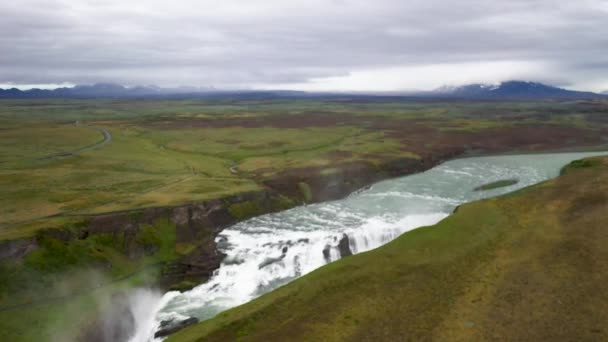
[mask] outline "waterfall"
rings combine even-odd
[[[414,228],[433,224],[444,218],[448,214],[442,213],[424,215],[411,215],[394,222],[375,217],[364,220],[358,227],[346,228],[340,232],[328,231],[318,231],[298,232],[284,230],[277,232],[267,231],[263,228],[254,233],[247,233],[234,227],[223,232],[219,238],[229,243],[224,251],[228,256],[220,268],[214,274],[210,281],[185,293],[169,292],[155,302],[154,308],[142,307],[143,317],[137,322],[138,328],[137,334],[130,342],[150,341],[161,320],[175,319],[182,320],[192,316],[203,319],[211,317],[223,309],[243,304],[260,295],[342,257],[338,244],[345,233],[353,254],[371,250],[389,242],[403,233]],[[140,296],[136,301],[146,298]],[[160,307],[165,308],[159,312]]]
[[[149,289],[137,289],[128,295],[128,306],[135,320],[135,333],[129,340],[129,342],[145,342],[152,341],[155,332],[158,327],[159,323],[156,319],[159,312],[177,293],[171,292],[163,296],[161,292]]]

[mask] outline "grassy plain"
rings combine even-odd
[[[76,231],[90,215],[148,207],[172,206],[263,189],[269,180],[295,170],[322,176],[335,173],[357,163],[365,163],[381,169],[386,162],[405,158],[418,161],[438,160],[458,154],[565,149],[605,146],[608,140],[608,101],[553,102],[438,102],[397,99],[335,99],[236,100],[232,99],[164,101],[156,100],[2,100],[0,106],[0,242],[38,236],[39,248],[17,263],[0,261],[0,332],[12,341],[48,340],[58,332],[90,319],[88,308],[95,306],[97,289],[81,273],[81,269],[95,269],[102,284],[117,282],[127,287],[155,277],[162,263],[173,261],[192,247],[175,244],[175,228],[158,221],[152,229],[141,228],[135,239],[140,244],[153,246],[154,253],[137,260],[130,258],[121,244],[120,236],[99,236],[63,243],[42,238],[39,231],[48,229]],[[359,256],[319,271],[322,275],[334,269],[352,270],[353,291],[363,291],[351,299],[335,298],[338,309],[343,302],[364,303],[340,322],[345,335],[355,331],[362,318],[375,313],[364,306],[371,301],[359,295],[379,290],[354,261],[370,256]],[[303,291],[295,304],[271,306],[278,313],[288,314],[289,308],[318,290],[330,293],[334,285],[322,280],[308,290],[306,278],[290,287]],[[301,309],[303,314],[337,320],[327,302]],[[414,252],[412,261],[402,260],[395,249],[382,264],[406,265],[431,252]],[[243,314],[227,313],[228,321],[234,320],[240,336],[249,336],[249,328],[241,326]],[[416,245],[432,238],[453,243],[424,229],[409,244]],[[416,290],[424,291],[424,281],[429,280],[431,289],[446,290],[428,274],[422,274]],[[504,213],[484,208],[481,212],[487,220],[504,220]],[[297,181],[292,185],[308,198],[314,197],[308,184]],[[104,138],[97,128],[108,130],[112,137],[110,143],[90,148]],[[224,322],[222,316],[199,329],[215,334],[217,322]],[[249,306],[258,311],[260,303],[275,303],[276,293]],[[257,315],[246,319],[256,331],[262,322]],[[80,291],[92,293],[57,301],[64,294]],[[234,210],[236,217],[252,209],[246,206]],[[311,325],[325,336],[324,325]],[[398,287],[402,284],[396,279],[387,283]],[[337,286],[351,290],[350,283]],[[433,274],[442,270],[432,267]]]
[[[2,145],[0,145],[0,160],[7,162],[22,160],[34,160],[58,153],[92,145],[104,139],[99,133],[86,127],[72,125],[43,123],[38,125],[34,124],[26,127],[22,126],[6,128],[0,130],[0,141],[2,141]]]
[[[562,148],[605,144],[608,104],[600,101],[568,102],[479,103],[471,102],[420,102],[394,99],[374,100],[337,99],[247,100],[216,100],[147,101],[125,100],[5,100],[0,103],[0,185],[3,195],[0,199],[0,226],[10,226],[50,216],[97,213],[153,206],[164,206],[197,201],[258,189],[263,181],[287,170],[309,167],[331,169],[340,164],[359,161],[377,164],[391,159],[428,157],[450,148],[501,150]],[[112,142],[100,148],[83,151],[72,156],[40,159],[47,156],[88,146],[104,138],[93,127],[105,128],[112,134]],[[524,129],[532,130],[538,137],[531,137]]]
[[[249,303],[223,313],[213,319],[182,331],[169,338],[168,342],[205,341],[262,341],[275,340],[330,341],[395,340],[430,341],[525,341],[607,340],[608,332],[604,328],[608,322],[608,291],[605,286],[608,279],[608,253],[604,247],[608,241],[604,223],[608,206],[608,158],[574,163],[559,178],[501,197],[463,205],[456,213],[434,226],[417,229],[376,250],[350,257],[328,265]]]

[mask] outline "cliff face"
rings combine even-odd
[[[340,199],[355,191],[382,180],[424,171],[443,161],[461,155],[465,150],[448,151],[443,154],[421,159],[405,158],[392,160],[379,164],[375,164],[360,162],[355,162],[341,165],[330,172],[325,172],[312,168],[289,170],[272,179],[262,180],[263,184],[272,189],[291,198],[297,199],[306,203],[314,203]]]
[[[34,250],[38,247],[35,239],[21,239],[19,240],[12,240],[4,241],[0,242],[0,261],[17,258],[18,259],[22,258]]]
[[[181,286],[181,290],[189,284],[194,285],[204,281],[218,268],[224,256],[217,248],[215,238],[222,229],[239,221],[253,216],[285,209],[293,207],[296,203],[273,191],[265,191],[245,193],[226,198],[165,208],[151,208],[84,217],[77,217],[64,227],[41,230],[33,238],[0,242],[0,261],[6,263],[17,263],[23,261],[25,265],[38,271],[58,272],[84,266],[105,270],[119,277],[130,276],[117,268],[123,263],[127,263],[135,269],[155,264],[160,267],[160,277],[156,285],[166,289]]]
[[[244,219],[263,214],[287,209],[294,206],[295,202],[275,192],[264,191],[241,194],[227,198],[192,204],[168,209],[168,216],[171,223],[175,225],[176,237],[176,246],[182,249],[182,253],[176,260],[166,264],[162,271],[160,283],[161,287],[182,290],[207,280],[219,266],[225,255],[218,250],[215,238],[223,229]]]
[[[353,163],[340,165],[327,173],[320,169],[300,169],[288,171],[273,178],[259,181],[266,186],[264,190],[240,194],[224,198],[172,207],[148,208],[97,215],[73,217],[61,228],[42,229],[33,238],[0,242],[0,262],[15,262],[25,260],[25,264],[39,271],[59,272],[78,267],[92,267],[111,273],[113,278],[126,278],[144,267],[153,266],[159,267],[159,274],[152,285],[165,289],[184,290],[207,280],[219,266],[225,255],[218,249],[215,239],[224,228],[251,217],[292,208],[297,205],[338,199],[375,182],[392,177],[423,171],[461,152],[457,151],[436,158],[394,160],[378,165],[367,163]],[[130,266],[121,268],[122,263]],[[114,255],[119,255],[119,263]]]

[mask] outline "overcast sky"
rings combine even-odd
[[[440,86],[480,82],[492,83],[512,79],[540,81],[569,88],[598,91],[608,89],[608,0],[475,0],[212,0],[9,0],[0,2],[0,85],[43,86],[113,82],[128,85],[138,84],[212,86],[219,88],[243,88],[366,91],[432,89]]]

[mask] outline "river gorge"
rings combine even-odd
[[[318,268],[348,255],[360,253],[382,246],[404,233],[416,228],[435,224],[450,214],[461,204],[508,193],[558,176],[561,168],[572,160],[604,154],[600,152],[560,153],[476,157],[452,160],[421,173],[380,182],[352,194],[341,200],[308,205],[243,221],[222,231],[216,240],[219,247],[227,256],[209,281],[183,293],[176,292],[158,293],[144,289],[136,291],[131,295],[129,304],[135,317],[136,330],[131,342],[155,341],[154,335],[163,321],[180,321],[193,317],[202,320],[211,318],[222,311],[247,302]],[[504,180],[504,186],[479,189],[485,185],[498,184]]]

